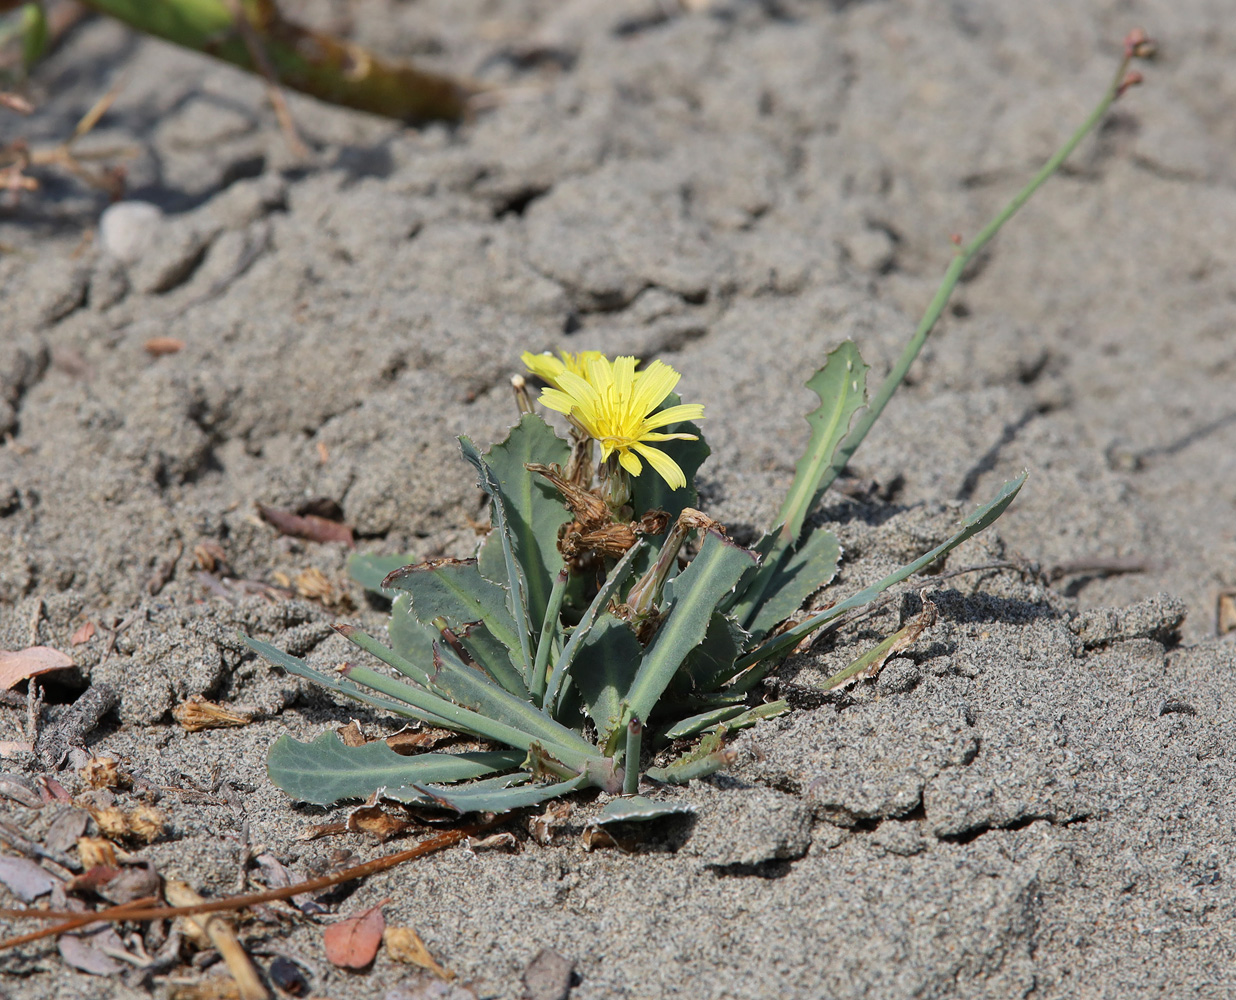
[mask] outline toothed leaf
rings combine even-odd
[[[685,570],[665,587],[668,615],[649,644],[625,700],[636,717],[645,721],[687,656],[704,638],[709,621],[720,600],[735,584],[746,569],[754,563],[754,555],[710,531],[706,534],[700,551]]]
[[[347,747],[334,731],[327,731],[308,744],[283,735],[272,745],[268,754],[268,773],[273,782],[295,799],[324,806],[347,799],[365,799],[381,788],[390,788],[395,799],[405,787],[432,782],[453,782],[483,777],[495,772],[519,767],[525,755],[518,751],[473,752],[458,754],[427,753],[414,756],[401,756],[380,740],[355,747]]]
[[[643,796],[635,795],[613,799],[605,806],[598,817],[592,821],[595,826],[603,826],[616,823],[648,821],[671,815],[687,815],[695,813],[695,807],[687,803],[654,801]]]
[[[526,463],[535,463],[566,465],[570,457],[570,445],[556,435],[539,415],[525,414],[503,442],[495,445],[485,454],[485,461],[492,471],[501,496],[514,557],[521,569],[526,587],[526,600],[529,622],[538,630],[544,617],[554,579],[564,564],[557,545],[559,528],[572,518],[562,499],[549,483],[527,471]],[[495,531],[485,542],[481,554],[481,571],[487,575],[496,570],[493,580],[506,581],[505,560]]]
[[[779,514],[779,543],[787,546],[796,543],[805,519],[817,502],[823,487],[834,479],[838,470],[833,469],[835,452],[848,432],[854,414],[866,404],[866,374],[869,367],[863,361],[856,346],[848,340],[830,352],[824,366],[806,384],[821,399],[821,405],[806,417],[813,430],[806,451],[798,464],[796,474]]]

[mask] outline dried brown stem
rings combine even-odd
[[[138,908],[132,903],[84,914],[61,911],[18,909],[0,909],[0,918],[12,919],[23,918],[63,921],[42,930],[0,941],[0,951],[95,923],[119,921],[147,921],[239,909],[319,890],[388,870],[405,862],[449,847],[496,825],[497,820],[490,820],[435,835],[404,851],[378,858],[335,874],[314,879],[278,889],[224,898],[191,905]]]

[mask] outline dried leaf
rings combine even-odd
[[[543,814],[528,819],[527,828],[534,840],[543,845],[548,845],[552,842],[555,829],[565,823],[571,812],[571,806],[569,802],[563,801],[549,804]]]
[[[172,715],[182,727],[191,732],[195,732],[207,729],[245,726],[251,722],[252,718],[249,714],[238,712],[207,700],[199,695],[194,695],[173,709]]]
[[[407,727],[387,737],[385,741],[392,750],[403,755],[410,755],[435,748],[444,743],[460,739],[460,735],[449,730],[427,727],[416,729]]]
[[[33,861],[23,858],[7,856],[0,856],[0,884],[4,885],[23,902],[30,902],[38,897],[51,892],[57,881],[52,875]]]
[[[157,839],[162,833],[166,825],[166,817],[160,810],[148,805],[139,805],[129,812],[126,817],[131,836],[148,844]]]
[[[161,885],[161,877],[151,862],[145,861],[138,864],[123,868],[118,876],[106,883],[102,890],[95,890],[104,898],[113,903],[118,905],[141,898],[158,895]]]
[[[39,775],[37,780],[44,803],[54,801],[64,803],[72,803],[72,797],[59,781],[47,775]]]
[[[114,868],[118,866],[118,861],[115,846],[109,841],[102,838],[82,837],[77,840],[78,855],[83,867],[88,869],[103,866]]]
[[[279,889],[305,881],[307,877],[301,871],[288,867],[270,853],[259,854],[255,859],[262,873],[266,886],[270,889]],[[324,907],[316,902],[311,893],[301,893],[287,901],[307,914],[319,914],[325,912]]]
[[[66,963],[77,970],[100,976],[115,975],[125,970],[126,965],[108,955],[108,951],[126,953],[123,944],[114,930],[108,927],[87,935],[67,934],[60,936],[57,943],[61,956]]]
[[[519,842],[511,832],[498,832],[482,838],[474,837],[469,837],[465,843],[468,849],[474,851],[502,849],[518,852],[519,848]]]
[[[43,839],[44,846],[53,851],[66,852],[72,848],[84,832],[89,820],[88,812],[77,808],[67,808],[59,811],[49,825]]]
[[[193,548],[194,559],[199,567],[207,572],[213,572],[217,569],[221,572],[227,572],[229,568],[227,563],[225,551],[220,543],[210,539],[206,539],[197,543]]]
[[[5,759],[23,756],[27,754],[33,754],[33,744],[25,741],[0,741],[0,757]]]
[[[92,757],[81,770],[81,777],[94,789],[124,787],[132,783],[130,777],[119,770],[119,763],[114,758],[98,757]]]
[[[1218,594],[1216,610],[1216,634],[1222,636],[1236,630],[1236,591],[1225,591]]]
[[[376,804],[366,804],[353,809],[348,815],[345,828],[350,832],[363,832],[375,836],[379,842],[384,842],[391,837],[413,826],[411,822],[392,815]]]
[[[415,930],[409,927],[388,927],[383,934],[383,940],[388,956],[393,960],[417,966],[428,970],[443,980],[450,981],[455,979],[455,974],[442,966],[432,957],[424,943]]]
[[[351,526],[313,514],[302,516],[285,509],[269,507],[259,503],[257,508],[261,517],[283,534],[318,542],[342,542],[351,548],[354,543]]]
[[[68,881],[65,886],[66,892],[79,893],[96,893],[121,874],[121,870],[116,867],[105,865],[96,865]]]
[[[335,730],[346,747],[356,747],[364,745],[367,741],[357,721],[352,719],[346,726],[339,727]]]
[[[19,651],[0,650],[0,690],[9,690],[21,681],[47,673],[74,666],[72,659],[62,652],[46,646],[33,646]]]
[[[96,633],[97,627],[93,621],[88,620],[79,627],[73,634],[70,639],[70,644],[74,646],[82,645],[88,642]]]
[[[145,350],[153,357],[159,357],[176,353],[185,348],[185,342],[176,338],[165,336],[159,336],[148,339],[143,345]]]
[[[327,927],[324,932],[324,944],[327,957],[332,964],[342,968],[361,969],[368,967],[374,960],[382,940],[386,922],[380,908],[390,900],[385,900],[368,910]]]
[[[40,808],[44,802],[38,792],[23,779],[15,775],[0,772],[0,797],[7,798],[29,808]]]

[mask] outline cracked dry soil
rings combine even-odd
[[[140,854],[209,895],[236,890],[246,821],[251,842],[308,871],[341,847],[364,859],[385,850],[359,834],[305,843],[300,831],[344,814],[293,806],[264,777],[264,749],[283,731],[305,739],[356,716],[373,733],[396,727],[255,662],[234,639],[242,628],[327,667],[349,655],[331,620],[384,621],[344,575],[345,548],[280,537],[253,509],[334,499],[365,550],[468,556],[479,499],[453,438],[498,439],[514,413],[505,383],[522,349],[565,348],[661,356],[684,372],[683,395],[708,405],[707,509],[741,537],[772,516],[806,436],[804,377],[837,341],[852,336],[879,374],[899,350],[949,259],[948,233],[974,233],[1069,132],[1104,85],[1126,30],[1141,24],[1163,45],[1146,78],[981,260],[904,388],[857,458],[856,477],[879,484],[824,506],[848,553],[838,586],[853,590],[942,539],[962,510],[1026,467],[1033,476],[1007,518],[953,557],[948,568],[1015,557],[1045,566],[1116,558],[1144,563],[1142,573],[1041,579],[1005,570],[951,578],[932,590],[941,623],[871,683],[825,698],[814,686],[917,609],[914,596],[788,663],[772,683],[797,709],[738,737],[739,766],[681,792],[698,814],[642,832],[635,853],[584,850],[578,835],[596,806],[582,799],[548,848],[520,835],[519,854],[451,850],[366,881],[341,904],[350,913],[390,896],[387,920],[416,927],[434,955],[483,996],[520,997],[526,965],[545,946],[576,963],[575,998],[1222,997],[1236,987],[1235,644],[1213,637],[1215,591],[1236,584],[1236,410],[1233,405],[1236,195],[1236,31],[1223,3],[1201,0],[787,3],[534,2],[333,3],[308,6],[303,15],[386,51],[480,77],[509,95],[466,127],[412,130],[291,97],[312,160],[292,162],[257,81],[96,19],[83,24],[35,75],[36,115],[4,122],[36,145],[56,142],[123,72],[123,92],[84,148],[130,148],[129,193],[165,210],[126,264],[83,239],[105,208],[100,197],[62,177],[0,218],[0,648],[40,643],[71,651],[77,666],[51,693],[65,704],[95,681],[114,686],[120,700],[87,743],[159,789],[170,829]],[[43,943],[0,955],[0,994],[11,999],[148,996],[139,974],[101,980],[73,972]],[[384,956],[363,976],[334,971],[320,954],[320,927],[269,927],[253,950],[302,958],[317,996],[384,997],[407,973]],[[335,605],[209,587],[192,552],[216,544],[237,578],[270,582],[319,570]],[[247,728],[186,734],[169,709],[198,693],[263,714]],[[0,803],[4,818],[37,839],[65,807]],[[152,358],[142,346],[154,336],[183,340],[179,352]],[[0,705],[0,732],[21,733],[24,711]],[[68,640],[87,618],[108,627],[79,647]],[[19,754],[5,769],[42,769]]]

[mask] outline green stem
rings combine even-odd
[[[546,678],[548,662],[557,628],[559,616],[569,573],[564,569],[558,573],[552,588],[539,636],[534,665],[531,689],[531,694],[544,710],[544,697],[546,689]]]
[[[635,795],[638,791],[639,775],[643,725],[637,717],[633,717],[628,721],[624,765],[624,772],[623,793],[627,795]]]
[[[456,81],[384,60],[353,44],[285,20],[273,0],[240,0],[239,8],[251,24],[278,78],[277,82],[329,102],[408,121],[459,120],[464,115],[471,88]],[[260,72],[235,25],[232,9],[226,0],[84,0],[86,6],[126,23],[140,31],[213,56],[251,72]]]
[[[1121,93],[1130,58],[1126,56],[1102,99],[1086,120],[1000,213],[988,223],[972,241],[958,251],[912,337],[866,410],[860,414],[854,427],[839,446],[830,467],[819,482],[815,503],[846,466],[902,382],[936,324],[968,264],[1034,194],[1063,164],[1076,147],[1097,125]]]

